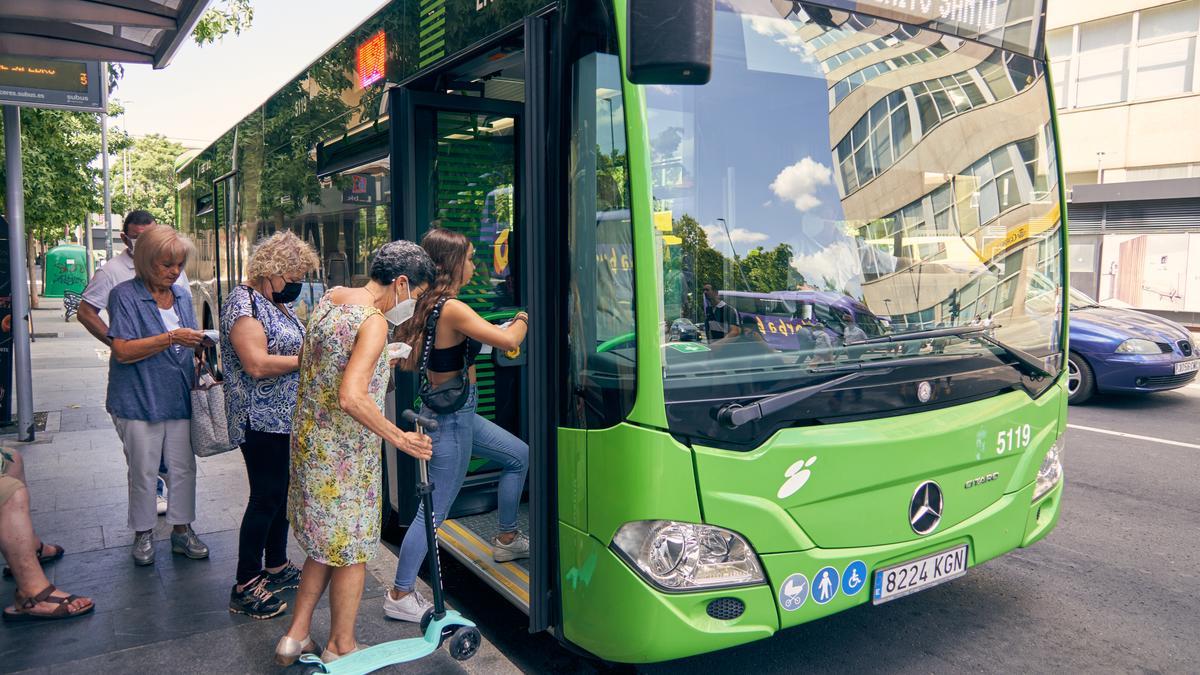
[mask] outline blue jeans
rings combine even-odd
[[[457,412],[445,415],[435,415],[439,424],[438,430],[430,434],[434,453],[428,464],[429,479],[435,485],[432,497],[435,527],[440,526],[459,492],[473,454],[499,463],[503,468],[498,487],[499,532],[514,532],[517,528],[518,508],[528,468],[528,445],[507,431],[476,414],[478,391],[473,385],[467,403]],[[395,579],[396,588],[404,592],[413,591],[417,574],[428,550],[424,518],[424,507],[422,503],[402,542]]]

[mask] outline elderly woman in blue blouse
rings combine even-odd
[[[306,330],[290,306],[301,292],[303,278],[320,266],[314,249],[290,231],[282,231],[260,242],[247,262],[247,283],[233,289],[223,303],[221,322],[221,360],[225,381],[227,416],[231,441],[241,446],[251,489],[240,530],[236,582],[230,593],[229,611],[262,619],[278,616],[287,606],[276,593],[299,586],[300,570],[287,559],[287,503],[292,416],[297,402],[299,355]]]
[[[115,286],[110,292],[107,310],[109,314],[108,338],[113,339],[106,404],[122,440],[128,464],[128,525],[135,533],[132,556],[136,565],[152,565],[156,559],[151,535],[157,519],[156,491],[160,459],[165,461],[171,497],[165,520],[172,525],[171,551],[195,559],[207,558],[209,551],[190,526],[195,517],[195,487],[196,465],[190,442],[191,390],[195,376],[195,360],[205,345],[204,335],[197,327],[190,297],[177,281],[194,248],[191,241],[168,226],[157,225],[141,232],[134,253],[135,278]]]

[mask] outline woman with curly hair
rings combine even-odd
[[[320,262],[313,248],[289,231],[281,231],[261,241],[248,260],[246,284],[235,287],[224,301],[221,318],[221,361],[225,379],[227,416],[230,439],[241,447],[251,491],[240,529],[236,582],[230,593],[229,611],[262,619],[277,616],[287,608],[276,593],[299,586],[301,572],[287,557],[288,520],[286,507],[289,481],[290,434],[297,398],[299,355],[306,330],[289,305],[298,298],[304,277],[318,268]]]

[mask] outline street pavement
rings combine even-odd
[[[170,554],[169,528],[161,518],[155,532],[157,565],[135,568],[129,553],[134,534],[126,527],[126,466],[121,446],[104,407],[109,352],[75,321],[63,322],[61,301],[44,299],[33,317],[37,338],[32,347],[34,410],[47,413],[46,427],[32,444],[15,444],[11,436],[0,440],[19,448],[25,460],[35,530],[43,540],[66,547],[66,558],[45,568],[50,580],[64,590],[93,598],[98,609],[91,615],[64,621],[0,625],[0,672],[279,673],[272,660],[275,642],[286,628],[288,615],[259,622],[227,611],[228,597],[236,566],[237,531],[249,492],[240,452],[198,460],[196,531],[212,549],[208,560],[194,561]],[[357,628],[360,641],[370,644],[418,636],[418,627],[384,619],[381,600],[393,574],[396,560],[393,550],[383,545],[370,566]],[[404,672],[437,672],[510,673],[516,670],[487,640],[473,660],[459,664],[443,650],[420,662],[403,666]],[[323,645],[328,633],[327,600],[316,612],[313,638]],[[0,580],[0,603],[9,604],[15,587],[12,580]],[[292,542],[292,560],[302,564],[303,556]]]
[[[635,669],[647,673],[758,673],[1101,672],[1196,673],[1200,667],[1200,419],[1200,383],[1177,391],[1142,397],[1099,397],[1090,405],[1070,408],[1065,460],[1066,482],[1061,522],[1045,540],[972,569],[960,579],[878,607],[864,606],[782,632],[767,640],[724,651]],[[593,672],[611,669],[568,653],[545,636],[529,636],[509,627],[522,619],[518,613],[471,590],[474,582],[458,570],[447,585],[505,654],[526,671]],[[1116,436],[1107,431],[1145,437]]]

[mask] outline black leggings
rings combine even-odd
[[[287,497],[289,481],[290,438],[288,434],[269,433],[247,430],[245,441],[241,447],[247,470],[250,489],[249,501],[240,527],[239,544],[239,555],[236,578],[238,584],[245,584],[263,571],[263,555],[265,549],[266,567],[278,567],[288,562],[287,547],[288,524],[287,513]]]

